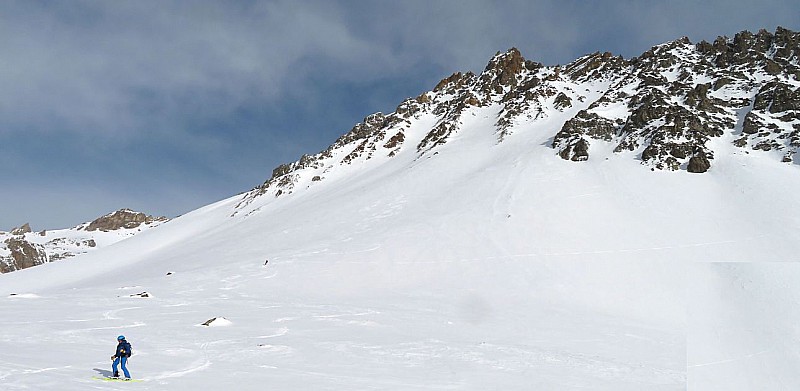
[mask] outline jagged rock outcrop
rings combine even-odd
[[[733,134],[742,109],[748,106],[755,95],[755,103],[744,119],[743,137],[735,142],[736,146],[765,150],[777,149],[786,151],[783,161],[789,161],[796,151],[792,128],[780,127],[774,122],[793,123],[797,110],[791,103],[799,100],[794,93],[797,88],[776,80],[796,80],[796,67],[790,59],[797,57],[797,34],[780,29],[774,36],[764,31],[756,35],[746,32],[739,33],[732,39],[720,38],[713,44],[702,42],[694,46],[685,38],[655,47],[629,62],[629,67],[622,76],[629,92],[611,99],[600,100],[603,110],[595,110],[599,106],[594,104],[589,108],[589,114],[597,114],[606,121],[595,118],[590,122],[582,120],[590,116],[583,112],[567,122],[554,139],[553,145],[566,160],[587,160],[587,156],[576,156],[571,152],[580,140],[581,144],[594,140],[617,142],[615,152],[638,151],[643,163],[657,169],[668,170],[686,169],[690,172],[705,172],[710,168],[715,154],[708,145],[709,139],[722,136],[726,131]],[[608,118],[594,111],[605,111],[614,104],[626,106],[627,110],[622,117]],[[626,121],[609,138],[612,119]],[[796,46],[781,57],[771,54],[787,46]],[[777,108],[770,103],[777,98]],[[781,113],[776,121],[775,112]]]
[[[11,234],[12,235],[24,235],[25,233],[29,233],[32,231],[30,226],[29,223],[26,223],[20,227],[12,229]]]
[[[769,151],[774,150],[783,151],[783,162],[793,162],[800,144],[800,87],[777,81],[767,83],[761,87],[755,97],[752,110],[745,116],[741,137],[735,141],[736,146],[749,147],[756,150]]]
[[[702,173],[707,171],[711,166],[709,161],[705,154],[701,152],[691,157],[688,162],[687,171],[693,173]]]
[[[49,261],[47,255],[43,246],[41,245],[30,243],[20,236],[15,236],[4,241],[5,245],[10,254],[6,256],[0,256],[0,273],[4,273],[44,264]]]
[[[608,119],[586,110],[581,110],[576,116],[566,122],[554,138],[553,145],[561,146],[559,154],[563,159],[575,161],[582,161],[588,159],[588,151],[589,143],[586,139],[586,137],[608,141],[611,141],[617,132],[618,125]]]
[[[478,117],[493,118],[493,133],[498,143],[503,143],[515,134],[541,128],[543,123],[554,134],[549,142],[555,154],[566,160],[579,162],[591,160],[599,153],[637,160],[650,169],[702,173],[713,169],[716,155],[714,139],[745,150],[776,154],[778,161],[796,162],[800,138],[800,34],[779,27],[775,32],[740,32],[732,38],[720,37],[713,42],[692,43],[686,37],[654,47],[629,60],[606,52],[591,53],[563,66],[547,66],[525,59],[516,47],[495,55],[480,74],[457,72],[442,80],[430,91],[402,102],[393,113],[368,116],[324,151],[276,168],[268,181],[244,195],[240,207],[265,194],[280,196],[323,181],[335,167],[356,165],[377,158],[393,158],[406,152],[420,158],[433,156],[460,133],[466,120]]]
[[[123,209],[97,219],[89,223],[85,223],[69,229],[55,230],[43,230],[37,233],[33,233],[29,223],[14,229],[9,233],[0,232],[0,273],[5,273],[64,259],[92,251],[100,247],[98,243],[108,245],[128,237],[132,236],[146,228],[154,227],[168,220],[164,217],[153,217],[139,212]]]
[[[110,231],[120,229],[130,229],[138,227],[142,224],[150,224],[154,222],[162,222],[168,219],[165,217],[159,217],[149,216],[144,213],[133,211],[129,209],[122,209],[101,217],[91,222],[85,228],[86,231],[94,231],[98,230],[105,231]]]

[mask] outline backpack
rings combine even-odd
[[[125,349],[127,353],[126,352],[126,357],[130,357],[132,354],[132,349],[131,344],[126,342],[126,344]]]

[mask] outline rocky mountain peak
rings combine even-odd
[[[480,77],[480,82],[483,87],[479,89],[487,94],[496,93],[502,93],[505,88],[512,88],[518,85],[520,80],[520,76],[525,70],[532,71],[537,69],[543,65],[525,59],[517,48],[512,48],[503,53],[498,52],[488,63]]]
[[[155,222],[162,222],[168,219],[165,217],[156,217],[147,215],[141,212],[136,212],[129,209],[121,209],[94,220],[85,227],[85,231],[94,231],[98,230],[105,231],[110,231],[120,229],[130,229],[135,228],[143,224],[149,224]]]
[[[519,73],[523,68],[525,60],[520,51],[517,48],[513,47],[504,52],[500,52],[498,51],[488,63],[484,70],[484,72],[495,70],[500,72]]]
[[[19,227],[12,229],[11,234],[16,236],[23,235],[26,233],[30,233],[32,231],[30,226],[29,223],[25,223],[25,224],[20,227]]]
[[[712,43],[702,41],[696,45],[698,51],[708,57],[715,66],[722,67],[739,66],[748,67],[757,66],[763,69],[770,75],[776,75],[780,73],[785,73],[798,75],[798,43],[800,35],[784,28],[778,27],[774,35],[763,29],[754,34],[748,31],[738,32],[733,38],[719,37]]]
[[[712,169],[718,152],[712,145],[731,144],[746,154],[755,151],[778,155],[777,161],[800,162],[796,155],[800,142],[800,34],[779,27],[774,33],[741,31],[732,38],[720,37],[712,43],[702,42],[693,45],[687,37],[654,46],[631,60],[600,51],[583,56],[563,66],[547,66],[525,59],[516,47],[494,55],[480,74],[456,72],[440,81],[432,90],[405,100],[390,114],[377,113],[365,118],[326,150],[274,169],[270,179],[246,195],[241,206],[266,193],[278,196],[290,193],[302,182],[306,187],[323,180],[332,169],[379,157],[392,158],[405,151],[419,158],[434,155],[463,129],[465,118],[488,117],[495,126],[482,125],[481,129],[493,132],[499,144],[517,135],[551,131],[555,133],[548,143],[554,153],[564,159],[577,162],[590,160],[609,151],[620,158],[636,159],[649,169],[701,173]],[[550,131],[551,126],[556,117],[560,123]]]

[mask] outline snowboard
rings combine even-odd
[[[140,379],[127,379],[123,377],[109,377],[93,376],[92,379],[104,381],[128,382],[141,382],[144,380]]]

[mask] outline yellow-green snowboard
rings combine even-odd
[[[141,382],[144,380],[140,379],[128,379],[121,377],[116,377],[118,378],[112,377],[107,377],[93,376],[92,379],[106,381],[127,382]]]

